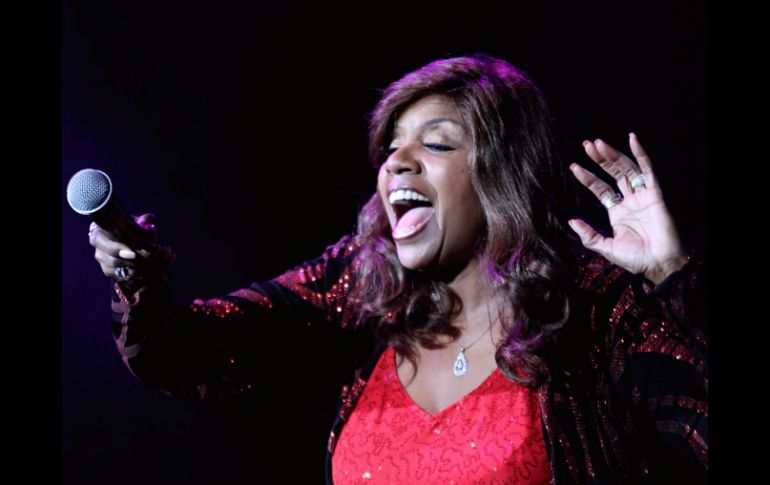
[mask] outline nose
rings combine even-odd
[[[400,174],[406,172],[419,173],[421,169],[420,163],[415,157],[412,150],[409,147],[409,145],[403,145],[390,154],[384,165],[387,172],[391,174]]]

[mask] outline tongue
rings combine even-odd
[[[430,218],[434,212],[434,208],[430,206],[419,206],[411,209],[403,215],[399,219],[395,228],[395,232],[400,233],[404,233],[413,227],[422,224]]]

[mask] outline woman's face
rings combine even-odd
[[[380,168],[378,176],[378,190],[389,219],[399,259],[404,266],[411,269],[435,270],[457,265],[463,267],[473,255],[475,245],[483,230],[483,214],[480,202],[471,184],[469,160],[470,134],[453,102],[445,96],[433,95],[421,99],[409,106],[396,120],[388,157]],[[403,187],[410,189],[425,197],[398,190]]]

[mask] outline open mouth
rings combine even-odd
[[[405,187],[394,190],[389,194],[389,201],[395,213],[397,222],[409,211],[417,208],[432,207],[433,205],[429,198],[416,190]]]
[[[396,223],[408,212],[414,209],[422,207],[433,207],[432,203],[428,201],[416,200],[398,200],[392,203],[393,208],[396,216]]]
[[[395,240],[403,240],[411,238],[422,232],[426,228],[428,223],[432,218],[435,211],[433,204],[427,197],[420,193],[409,189],[393,191],[390,195],[389,200],[394,211],[396,219],[393,229],[392,234]]]

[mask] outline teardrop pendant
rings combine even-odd
[[[455,376],[464,376],[467,372],[467,368],[468,364],[464,352],[464,348],[461,348],[457,358],[454,365],[453,371]]]

